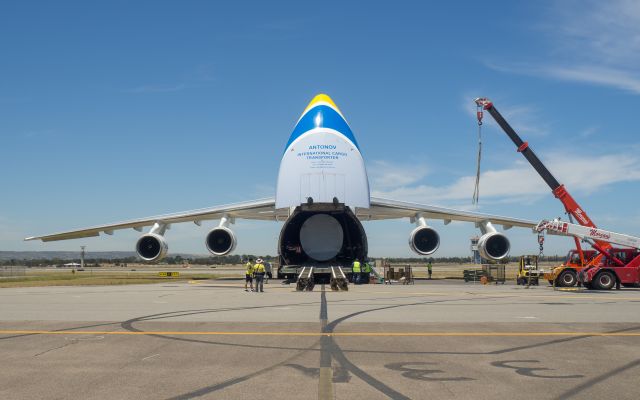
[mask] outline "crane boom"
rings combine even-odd
[[[546,231],[552,234],[564,235],[577,237],[581,239],[590,239],[640,249],[640,238],[596,228],[587,227],[557,220],[543,220],[534,228],[538,232]]]
[[[535,153],[529,146],[528,142],[522,140],[516,132],[498,111],[490,100],[486,98],[478,98],[474,100],[478,107],[489,112],[489,113],[509,137],[517,147],[517,151],[521,153],[551,189],[554,196],[560,200],[569,214],[575,218],[582,225],[595,228],[596,226],[587,214],[572,197],[566,189],[553,175],[540,160]],[[602,245],[606,248],[607,244],[603,241]]]

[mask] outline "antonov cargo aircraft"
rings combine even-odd
[[[365,260],[368,252],[367,236],[360,221],[406,218],[416,226],[409,234],[409,247],[419,255],[430,255],[436,251],[440,242],[438,233],[426,223],[428,219],[441,219],[447,224],[454,220],[474,222],[481,232],[478,247],[482,257],[491,260],[500,260],[508,255],[510,244],[506,236],[495,229],[493,224],[502,225],[505,230],[514,226],[532,228],[537,224],[531,221],[371,197],[366,169],[359,145],[343,115],[329,96],[320,94],[313,99],[299,118],[285,147],[280,164],[275,198],[264,199],[151,217],[28,238],[24,240],[53,241],[98,236],[102,232],[111,236],[115,230],[132,228],[142,233],[144,227],[151,228],[138,239],[135,249],[140,258],[149,262],[157,262],[167,255],[168,247],[164,234],[171,224],[191,221],[200,226],[202,220],[220,219],[219,225],[206,234],[205,245],[213,255],[225,255],[235,250],[237,238],[230,226],[240,219],[284,221],[278,241],[279,264],[293,275],[300,267],[311,266],[318,268],[333,266],[346,267],[348,272],[354,259]]]

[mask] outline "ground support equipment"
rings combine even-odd
[[[333,291],[340,291],[338,290],[348,291],[348,280],[341,267],[331,267],[331,273],[330,286]]]
[[[411,266],[407,264],[403,264],[401,265],[384,265],[384,283],[387,284],[397,283],[406,284],[415,284]]]
[[[311,267],[304,267],[298,276],[296,286],[296,291],[312,291],[315,285],[314,276],[313,272],[315,268]]]

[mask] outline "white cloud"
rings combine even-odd
[[[610,0],[605,2],[593,0],[587,0],[558,2],[553,5],[548,16],[550,21],[543,29],[552,35],[559,54],[563,54],[569,58],[579,56],[581,60],[594,64],[619,66],[623,65],[636,64],[640,61],[640,4],[635,0]]]
[[[626,154],[607,154],[596,156],[571,157],[566,153],[555,153],[544,162],[560,182],[565,184],[572,193],[593,193],[608,185],[620,182],[640,181],[640,159]],[[508,168],[482,171],[480,182],[480,200],[489,199],[493,202],[532,203],[544,196],[548,196],[550,189],[526,161],[520,160]],[[459,178],[444,186],[435,186],[424,183],[405,183],[399,180],[396,185],[381,187],[372,186],[372,195],[416,202],[439,204],[449,201],[471,201],[476,176],[469,175]],[[386,163],[398,173],[404,168],[408,174],[412,171],[407,167],[394,166]]]
[[[591,137],[596,134],[600,131],[600,127],[598,126],[591,126],[581,131],[579,134],[582,138],[586,138]]]
[[[373,187],[384,189],[396,188],[402,186],[411,185],[423,179],[428,173],[428,169],[423,165],[395,165],[389,162],[380,160],[375,160],[366,167]]]
[[[57,134],[56,130],[52,129],[43,129],[39,130],[30,130],[22,133],[23,136],[29,138],[37,138],[54,136]]]
[[[468,199],[470,204],[476,176],[466,176],[457,179],[448,185],[442,186],[433,186],[426,184],[397,186],[393,188],[379,189],[374,186],[372,192],[373,196],[387,197],[401,200],[440,204],[447,201],[458,201]],[[484,171],[481,175],[480,192],[481,198],[513,198],[532,193],[539,195],[544,188],[544,183],[535,181],[535,173],[523,166],[515,166],[509,169]],[[515,192],[519,196],[514,196]]]
[[[552,77],[566,80],[591,83],[592,84],[608,86],[635,93],[640,95],[640,76],[635,73],[628,72],[619,68],[611,68],[595,66],[575,66],[573,67],[546,67],[543,71],[547,73]]]
[[[528,61],[512,64],[487,63],[488,68],[511,73],[517,73],[610,87],[630,92],[636,94],[640,94],[640,15],[640,2],[633,0],[611,0],[606,2],[598,1],[566,1],[553,3],[545,16],[545,22],[539,25],[542,33],[548,37],[547,54],[537,56],[535,61]]]
[[[177,83],[169,84],[163,84],[159,83],[142,85],[122,90],[126,93],[142,94],[153,93],[165,93],[178,92],[190,89],[195,89],[208,87],[214,84],[215,78],[213,65],[209,64],[200,64],[186,71]]]
[[[563,66],[557,65],[536,65],[520,64],[516,66],[497,66],[490,63],[485,64],[490,68],[504,72],[515,73],[556,79],[569,81],[589,83],[595,85],[611,87],[630,92],[640,94],[640,76],[636,73],[621,68],[590,65],[567,65]]]

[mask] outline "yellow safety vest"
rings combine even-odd
[[[360,273],[361,271],[361,265],[359,261],[354,261],[352,269],[353,272]]]
[[[369,263],[365,263],[364,268],[364,272],[367,273],[373,272],[372,271],[371,267]]]
[[[264,274],[265,272],[265,266],[262,264],[257,264],[253,267],[253,271],[257,274]]]
[[[249,262],[246,265],[246,274],[248,275],[252,275],[254,270],[254,266]]]

